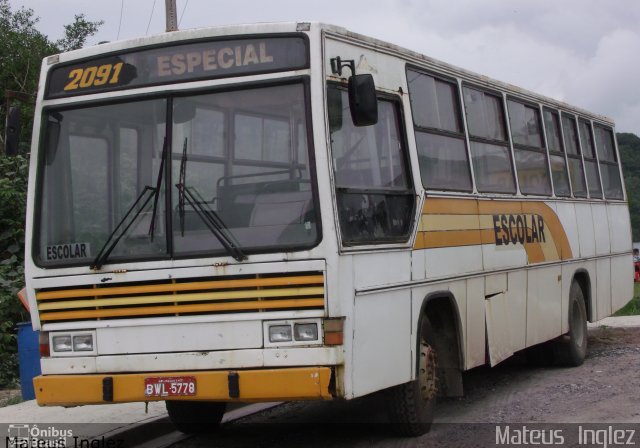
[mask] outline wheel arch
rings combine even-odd
[[[433,331],[439,368],[442,372],[441,383],[444,387],[441,391],[445,396],[462,396],[462,378],[461,374],[464,368],[464,348],[463,329],[458,306],[454,296],[449,290],[431,292],[425,297],[421,305],[416,331],[416,376],[419,364],[418,359],[420,352],[420,337],[419,333],[424,317],[428,318]]]
[[[593,322],[596,316],[594,314],[593,299],[591,283],[589,272],[585,268],[580,268],[573,273],[572,283],[576,281],[582,290],[587,314],[587,319],[589,322]]]

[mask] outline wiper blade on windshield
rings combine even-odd
[[[180,167],[179,176],[179,184],[184,185],[186,184],[186,172],[187,150],[187,138],[185,137],[183,146],[183,150]],[[180,226],[181,232],[181,236],[184,237],[185,211],[184,202],[185,202],[183,190],[179,190],[178,206],[179,210]]]
[[[203,221],[208,228],[232,256],[236,261],[242,261],[248,258],[241,249],[239,244],[231,233],[228,231],[227,227],[216,212],[206,205],[205,201],[195,189],[191,187],[187,188],[184,184],[178,183],[176,186],[181,194],[197,214]]]
[[[164,175],[164,167],[167,149],[167,140],[165,136],[164,140],[160,166],[159,168],[154,197],[153,207],[150,225],[149,230],[149,235],[152,242],[154,238],[156,220],[156,216],[157,206],[160,194],[161,186]]]
[[[112,251],[140,214],[154,196],[156,189],[147,185],[144,188],[135,201],[125,214],[121,220],[108,237],[98,254],[91,265],[89,269],[98,270],[103,266]],[[116,235],[123,226],[125,222],[145,196],[149,196],[144,201],[141,207],[140,206],[133,217],[116,238]]]

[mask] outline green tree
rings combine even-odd
[[[0,96],[0,152],[3,152],[5,131],[6,109],[5,92],[14,91],[29,95],[34,99],[37,92],[40,70],[43,58],[64,51],[81,48],[89,37],[95,34],[103,23],[102,21],[91,22],[82,14],[75,16],[74,22],[64,27],[64,37],[56,42],[52,42],[48,37],[37,30],[38,19],[32,9],[22,7],[13,11],[8,0],[0,0]],[[22,110],[22,123],[20,139],[22,151],[27,153],[31,136],[34,110],[32,104],[21,102],[20,106]]]
[[[617,137],[626,189],[628,198],[630,215],[633,235],[633,241],[640,241],[640,138],[634,134],[630,133],[618,133]]]
[[[96,22],[87,21],[84,14],[78,14],[80,15],[75,15],[73,24],[64,25],[65,33],[64,37],[56,42],[57,47],[62,51],[69,51],[78,49],[83,47],[87,38],[95,34],[104,21],[94,21]]]
[[[73,23],[65,27],[64,37],[56,43],[37,30],[38,19],[32,10],[24,8],[12,11],[8,0],[0,0],[0,96],[0,181],[0,388],[13,384],[17,376],[17,350],[15,328],[16,323],[28,320],[28,316],[15,295],[24,285],[24,235],[28,168],[28,151],[32,128],[34,110],[31,102],[22,103],[21,154],[15,157],[3,156],[6,113],[5,91],[16,91],[35,98],[37,90],[42,59],[53,54],[82,47],[88,38],[97,31],[102,22],[88,22],[84,15],[76,15]]]

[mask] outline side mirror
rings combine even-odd
[[[353,122],[355,126],[367,126],[376,124],[378,120],[378,105],[374,81],[372,74],[361,74],[351,76],[348,81],[348,92],[350,109]]]
[[[5,154],[8,156],[14,156],[18,154],[20,132],[21,128],[21,111],[19,107],[15,106],[9,108],[9,111],[7,115],[5,139]]]

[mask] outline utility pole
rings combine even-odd
[[[177,21],[176,0],[165,0],[166,16],[166,32],[178,31]]]

